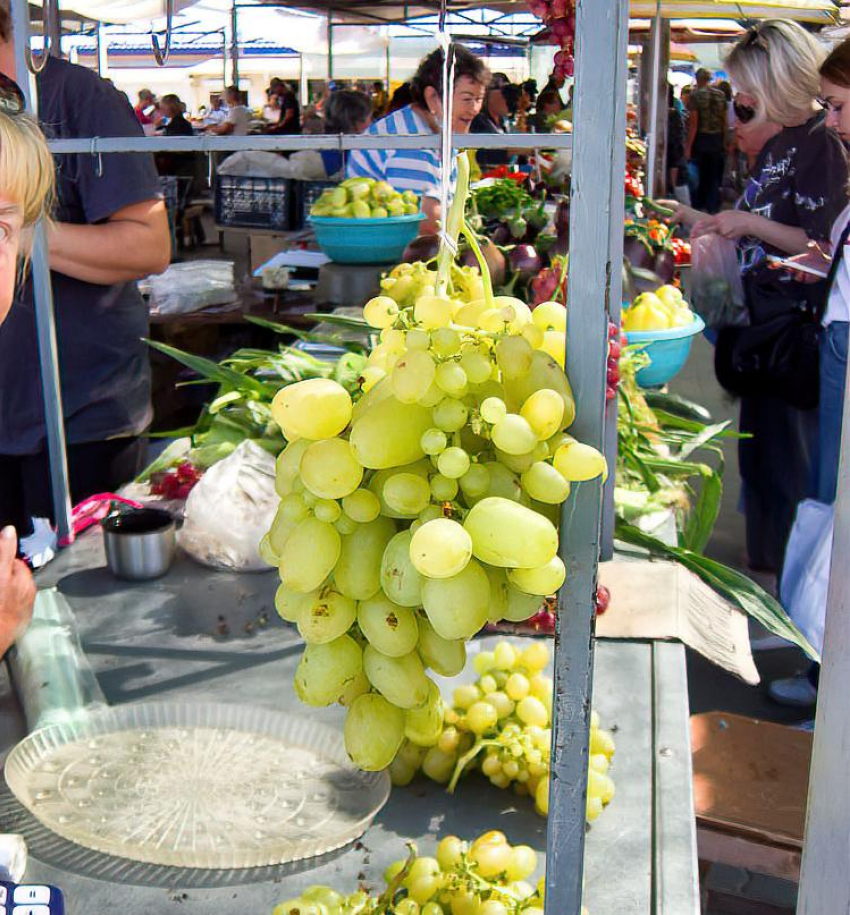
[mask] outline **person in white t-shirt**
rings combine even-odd
[[[227,107],[227,116],[221,123],[209,128],[209,133],[217,135],[227,135],[244,136],[248,134],[252,118],[250,109],[241,103],[241,94],[237,87],[230,86],[225,91],[225,100]]]

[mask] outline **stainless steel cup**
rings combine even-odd
[[[106,518],[101,523],[104,535],[107,565],[111,572],[119,578],[135,581],[149,580],[160,577],[166,573],[173,562],[176,550],[176,539],[175,522],[170,513],[161,509],[143,508],[130,510]]]

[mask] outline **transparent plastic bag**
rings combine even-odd
[[[717,330],[732,326],[746,326],[750,323],[746,306],[735,242],[719,235],[709,234],[692,240],[692,275],[691,306],[700,316],[710,330]]]
[[[214,306],[221,306],[236,302],[236,297],[233,261],[198,260],[189,262],[171,264],[164,273],[149,277],[147,287],[150,297],[151,311],[160,314],[179,314],[190,313]]]

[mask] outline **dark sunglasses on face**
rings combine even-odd
[[[756,109],[750,106],[745,105],[736,101],[733,104],[733,111],[737,121],[742,124],[746,124],[752,121],[756,114]]]

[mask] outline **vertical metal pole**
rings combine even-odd
[[[386,39],[386,85],[387,99],[389,100],[390,87],[391,83],[391,55],[390,46],[391,40],[389,34],[387,34]]]
[[[300,102],[302,106],[306,106],[309,102],[309,97],[307,76],[307,72],[303,54],[299,52],[299,84]]]
[[[650,39],[651,59],[650,112],[648,130],[647,168],[646,188],[648,195],[653,196],[656,182],[658,135],[658,87],[661,57],[662,24],[661,15],[661,0],[658,0],[656,15],[652,23]]]
[[[577,18],[571,222],[571,264],[568,293],[567,368],[576,397],[577,419],[573,427],[578,438],[601,449],[603,443],[608,312],[614,272],[620,273],[621,256],[614,261],[612,220],[622,233],[622,174],[618,171],[623,141],[620,100],[612,87],[623,71],[618,59],[628,27],[629,0],[577,0]],[[593,664],[593,639],[602,492],[600,479],[577,486],[563,507],[561,523],[561,555],[567,567],[567,580],[560,593],[555,644],[555,681],[548,827],[546,915],[580,915],[582,893],[589,730]]]
[[[43,24],[43,33],[46,38],[49,34],[50,42],[50,55],[58,58],[62,58],[61,45],[62,32],[61,21],[61,17],[58,0],[54,0],[54,2],[42,7],[44,19]]]
[[[238,43],[239,39],[238,34],[238,8],[236,0],[233,0],[231,8],[231,57],[232,77],[231,84],[238,89],[239,83],[239,52]]]
[[[54,511],[60,542],[71,538],[71,507],[63,413],[53,301],[46,232],[43,222],[35,228],[30,268],[33,280],[35,313],[40,367],[45,413],[45,425]],[[36,116],[37,110],[37,93],[35,77],[27,70],[25,51],[29,43],[30,27],[27,0],[12,0],[11,5],[17,81],[25,92],[29,111]]]
[[[227,32],[226,28],[222,28],[222,90],[226,88],[228,84],[227,75],[228,53],[228,49]]]
[[[615,129],[623,140],[613,145],[611,164],[611,220],[608,252],[611,265],[610,288],[608,311],[610,321],[619,326],[622,308],[622,279],[623,245],[624,241],[622,221],[617,218],[617,213],[624,212],[625,198],[624,179],[626,164],[625,140],[628,73],[628,29],[622,29],[618,37],[619,42],[616,59],[617,69],[613,84],[616,108],[614,114]],[[612,559],[615,522],[614,490],[616,479],[615,471],[618,451],[617,421],[619,401],[616,397],[607,403],[605,415],[604,450],[610,472],[603,491],[603,510],[600,560],[606,561]]]
[[[332,48],[333,38],[333,11],[328,8],[327,17],[327,79],[329,83],[333,79],[333,52]]]
[[[108,34],[105,27],[102,22],[98,22],[96,31],[97,45],[98,74],[104,78],[109,78],[108,51]]]
[[[820,675],[815,732],[809,782],[808,807],[797,908],[798,915],[819,915],[850,912],[850,881],[846,878],[850,857],[850,781],[848,777],[847,747],[850,743],[850,717],[847,713],[846,698],[850,689],[850,577],[846,564],[850,551],[850,382],[843,407],[841,447],[835,508],[835,522],[824,637],[823,663]]]

